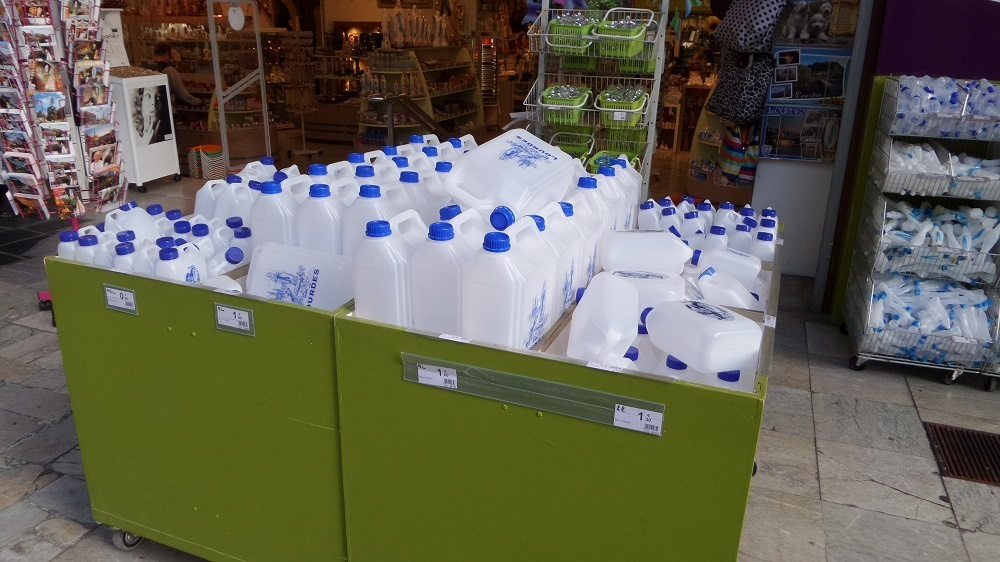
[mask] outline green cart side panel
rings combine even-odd
[[[736,560],[767,385],[763,376],[754,396],[687,384],[599,370],[546,356],[449,341],[341,315],[336,320],[338,375],[344,471],[349,559],[359,561],[418,560],[450,561],[487,560],[646,560],[721,561]],[[402,356],[404,352],[665,404],[664,431],[660,437],[403,380]]]
[[[69,389],[94,519],[211,560],[340,560],[346,558],[340,450],[332,313],[107,271],[49,257],[46,261]],[[214,303],[254,310],[255,338],[221,331],[215,326]],[[105,308],[104,283],[136,291],[137,316]]]

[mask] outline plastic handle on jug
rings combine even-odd
[[[380,149],[371,151],[364,153],[364,157],[366,161],[366,163],[371,164],[377,163],[385,161],[389,159],[385,153]]]
[[[467,134],[459,138],[462,142],[464,151],[471,150],[479,147],[473,135]]]
[[[354,173],[354,166],[350,162],[344,161],[331,164],[327,166],[327,174],[333,176],[338,179],[350,177],[353,177]]]
[[[404,144],[397,147],[398,156],[408,157],[416,153],[416,149],[412,146],[407,144]]]
[[[461,234],[464,236],[471,233],[477,222],[479,229],[484,234],[491,230],[486,224],[479,213],[473,210],[463,212],[449,220],[452,225],[456,235]]]
[[[534,236],[541,241],[541,235],[534,219],[529,216],[523,216],[515,221],[514,224],[509,227],[504,231],[510,238],[512,245],[517,245],[522,242],[525,238]]]
[[[411,209],[400,212],[389,219],[389,223],[393,233],[399,233],[412,248],[423,242],[427,235],[428,229],[417,211]]]
[[[389,161],[374,164],[375,176],[378,180],[385,181],[393,181],[398,179],[399,169],[394,162]]]
[[[350,204],[354,199],[358,197],[360,186],[354,177],[350,177],[337,179],[329,185],[331,192],[346,206]]]

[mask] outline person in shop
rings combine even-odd
[[[167,75],[170,92],[173,100],[184,104],[197,106],[203,103],[201,99],[190,94],[184,85],[179,72],[171,63],[173,56],[173,52],[171,46],[165,42],[160,42],[155,46],[154,53],[154,59],[158,71]]]

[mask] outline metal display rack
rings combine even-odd
[[[890,77],[886,81],[878,124],[875,134],[862,214],[848,281],[845,309],[845,328],[850,338],[854,354],[850,359],[851,369],[863,370],[869,360],[915,365],[945,370],[944,383],[951,384],[965,372],[984,375],[984,390],[995,390],[1000,374],[1000,348],[997,344],[1000,333],[1000,281],[997,274],[1000,257],[996,253],[955,250],[951,248],[905,245],[882,236],[886,228],[886,214],[896,202],[904,200],[916,205],[926,200],[944,205],[973,205],[1000,201],[1000,181],[957,176],[951,171],[947,174],[914,174],[897,172],[889,167],[892,141],[896,139],[936,139],[954,154],[966,151],[989,158],[1000,156],[1000,138],[990,132],[1000,126],[1000,119],[964,115],[928,116],[926,121],[941,124],[916,131],[906,128],[904,113],[898,111],[899,80]],[[875,274],[895,274],[923,279],[943,279],[984,290],[990,303],[986,312],[990,322],[990,342],[960,336],[943,336],[895,327],[874,327],[872,311],[876,293]]]
[[[539,62],[538,78],[524,102],[533,133],[543,138],[559,140],[558,133],[570,133],[592,137],[591,151],[598,152],[626,153],[638,157],[643,178],[642,198],[647,197],[652,159],[656,144],[656,109],[659,105],[660,83],[664,65],[664,41],[667,30],[665,13],[639,9],[616,8],[607,11],[550,9],[551,2],[547,2],[528,32],[530,50],[538,54]],[[568,25],[560,24],[558,18],[572,15],[596,17],[603,23],[630,19],[645,25],[645,32],[636,37],[613,35],[599,25],[580,28],[580,33],[572,34]],[[639,108],[616,109],[603,106],[600,100],[600,92],[613,85],[638,86],[646,90],[648,95]],[[588,86],[591,90],[586,99],[571,106],[546,103],[542,97],[545,89],[556,84]],[[618,125],[615,121],[636,122],[633,126]],[[573,155],[587,159],[591,154]],[[569,119],[562,117],[570,113],[574,115]]]

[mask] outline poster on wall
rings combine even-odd
[[[131,121],[133,129],[133,141],[136,147],[140,147],[157,144],[162,142],[174,140],[169,103],[169,96],[166,85],[155,85],[157,86],[135,87],[128,95],[127,100],[131,100]]]
[[[771,86],[768,93],[768,102],[777,102],[781,103],[798,102],[833,104],[842,105],[847,86],[847,78],[851,54],[850,50],[839,49],[796,47],[774,47],[775,66]]]
[[[815,45],[845,47],[849,48],[853,46],[861,0],[786,0],[785,8],[780,18],[775,32],[774,45]]]
[[[761,156],[767,158],[830,162],[835,156],[839,134],[842,109],[836,106],[826,107],[806,107],[791,105],[766,105],[763,121],[763,133],[761,149]]]

